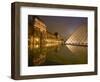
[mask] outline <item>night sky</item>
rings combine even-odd
[[[65,39],[77,29],[79,25],[87,23],[87,18],[79,17],[67,17],[53,16],[37,16],[42,20],[43,20],[47,27],[47,30],[52,33],[58,32],[63,38],[64,39]]]

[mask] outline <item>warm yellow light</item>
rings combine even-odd
[[[47,39],[46,42],[51,42],[52,40],[51,39]]]
[[[45,46],[47,47],[56,46],[59,44],[57,43],[47,43]]]
[[[39,39],[39,38],[35,38],[35,39],[38,43]]]
[[[39,48],[39,45],[34,45],[34,48]]]

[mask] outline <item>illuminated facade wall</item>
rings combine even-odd
[[[47,41],[46,39],[47,43],[53,43],[51,44],[55,43],[54,44],[63,42],[61,41],[61,37],[58,37],[59,35],[56,36],[56,35],[49,32],[47,32]]]
[[[87,45],[87,35],[88,37],[87,30],[87,25],[81,25],[69,38],[66,42],[66,44],[80,45]]]
[[[46,25],[43,23],[44,22],[37,17],[35,16],[32,16],[32,20],[28,22],[30,23],[28,24],[29,26],[28,31],[28,35],[29,45],[32,44],[33,46],[36,45],[34,46],[38,45],[37,48],[40,44],[44,44],[46,39]]]
[[[61,41],[60,37],[56,36],[56,35],[51,33],[47,31],[47,27],[43,21],[39,18],[36,16],[32,16],[32,20],[28,22],[30,23],[27,25],[29,25],[28,32],[28,44],[34,47],[44,46],[47,45],[51,45],[51,43],[54,44],[62,42]]]

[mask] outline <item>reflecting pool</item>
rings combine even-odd
[[[29,46],[28,51],[28,66],[41,66],[56,65],[69,65],[74,64],[72,65],[77,64],[87,64],[87,59],[88,57],[87,52],[87,48],[89,47],[81,46],[66,45],[62,44],[63,45],[59,44],[61,45],[54,44],[50,45],[52,44],[46,44],[45,46],[33,45],[35,46],[31,45]]]

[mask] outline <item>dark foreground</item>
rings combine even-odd
[[[31,46],[29,47],[28,50],[28,66],[40,66],[55,65],[69,65],[74,64],[72,65],[77,64],[86,64],[87,62],[87,47],[85,46],[65,45],[54,45],[48,44],[44,47],[40,47],[37,45],[33,46],[35,47]]]

